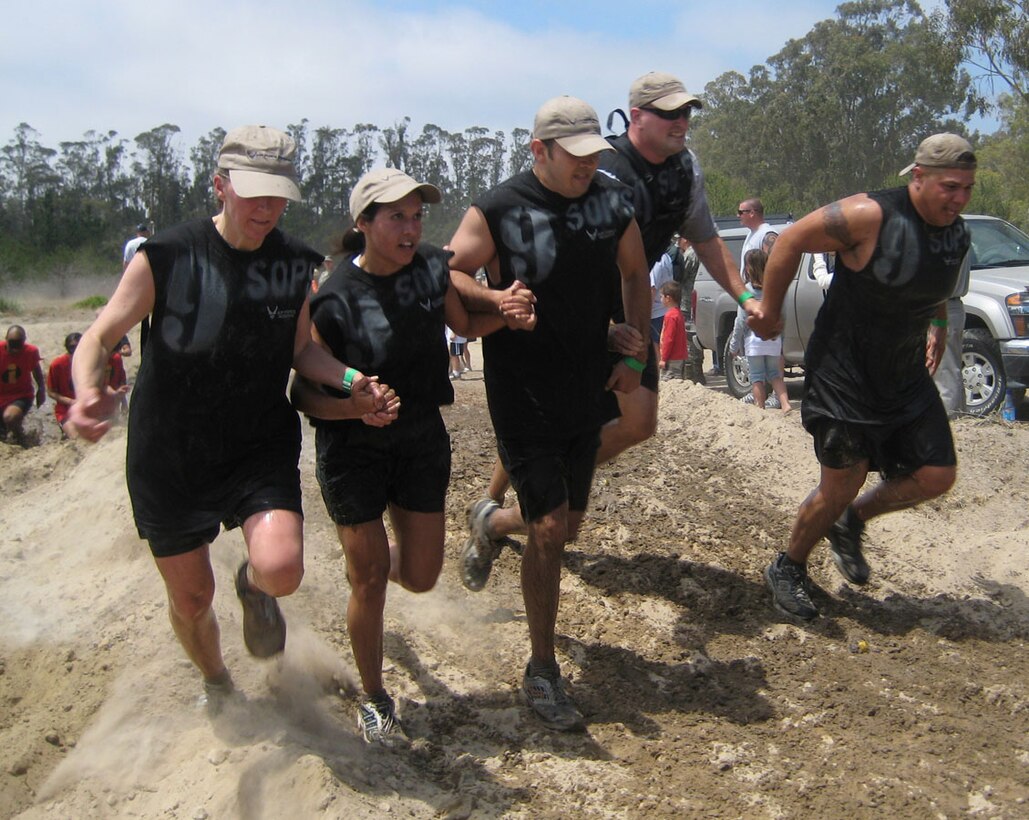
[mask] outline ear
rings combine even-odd
[[[637,107],[630,108],[629,116],[630,122],[633,126],[634,125],[638,126],[642,118],[641,108]]]
[[[226,194],[226,186],[227,180],[216,172],[212,180],[214,192],[219,201],[225,202],[224,201]]]
[[[533,138],[530,143],[530,150],[534,158],[537,162],[546,157],[547,152],[546,147],[542,140]]]

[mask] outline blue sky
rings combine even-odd
[[[295,0],[291,3],[256,0],[189,0],[145,2],[121,0],[22,2],[7,4],[0,38],[0,143],[7,143],[19,122],[28,122],[47,146],[79,138],[88,130],[114,130],[127,139],[166,122],[180,126],[182,149],[213,128],[258,122],[279,127],[307,118],[312,126],[352,127],[363,122],[386,126],[408,115],[416,132],[430,122],[452,131],[479,125],[508,132],[515,127],[530,128],[536,107],[548,98],[565,92],[588,100],[603,117],[614,107],[624,107],[631,79],[654,68],[676,73],[695,94],[726,70],[749,71],[794,38],[803,37],[817,21],[833,16],[837,3],[824,0],[737,0],[733,2],[644,0],[577,2],[526,0],[377,0]]]

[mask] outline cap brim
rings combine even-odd
[[[648,106],[656,108],[666,111],[672,111],[683,107],[689,105],[699,108],[703,107],[701,101],[695,96],[686,92],[676,92],[649,103]]]
[[[900,176],[904,176],[910,173],[916,167],[917,163],[911,163],[903,169],[897,174]]]
[[[233,169],[228,171],[231,182],[236,193],[243,198],[251,198],[267,196],[284,198],[298,203],[302,198],[297,182],[289,177],[263,172]]]
[[[556,142],[566,151],[576,157],[583,157],[606,150],[615,150],[601,135],[591,133],[557,138]]]

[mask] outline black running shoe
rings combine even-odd
[[[837,522],[833,524],[827,536],[831,546],[831,555],[840,573],[850,582],[856,585],[864,585],[869,579],[870,569],[862,554],[861,542],[865,526],[849,506]]]
[[[236,592],[243,609],[243,630],[244,644],[251,655],[260,658],[268,658],[283,652],[286,640],[286,624],[275,598],[252,586],[248,579],[248,561],[243,561],[237,572],[235,582]]]
[[[776,558],[765,570],[764,575],[766,582],[772,593],[774,606],[783,614],[806,621],[812,620],[820,614],[812,602],[807,589],[807,573],[804,565],[794,563],[781,551]]]

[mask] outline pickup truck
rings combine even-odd
[[[1029,378],[1029,236],[1006,222],[991,216],[965,215],[972,234],[970,287],[963,301],[966,311],[963,345],[963,375],[968,413],[985,416],[999,408],[1009,388],[1019,403],[1023,399]],[[694,333],[701,347],[720,351],[729,392],[740,398],[751,391],[745,356],[730,356],[728,346],[737,306],[733,299],[719,287],[701,265],[693,292]],[[804,254],[784,301],[783,351],[788,375],[803,369],[804,351],[824,296],[812,272],[812,255]],[[747,230],[741,227],[723,227],[718,231],[737,261]],[[785,230],[789,223],[782,219],[777,223]]]

